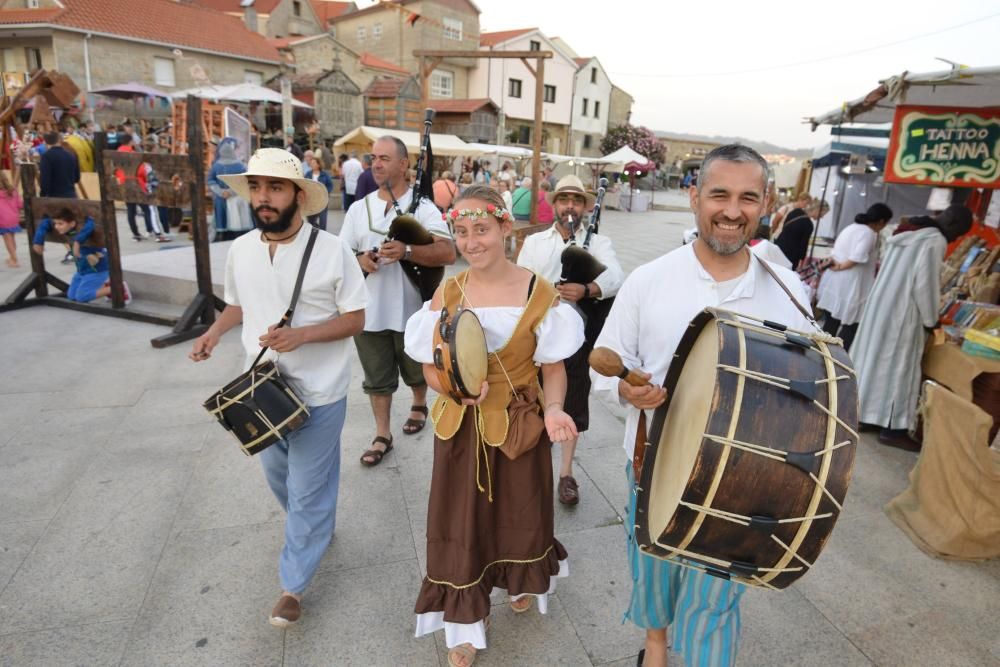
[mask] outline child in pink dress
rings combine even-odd
[[[19,225],[20,210],[23,206],[23,202],[5,173],[0,172],[0,235],[3,239],[8,255],[6,262],[8,267],[15,268],[19,267],[16,251],[16,235],[23,230]]]

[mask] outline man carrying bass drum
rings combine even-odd
[[[705,307],[719,308],[773,321],[803,331],[811,326],[761,261],[753,261],[747,245],[754,235],[766,203],[767,163],[755,150],[736,144],[717,147],[705,157],[696,186],[688,190],[699,233],[698,239],[636,269],[624,282],[596,344],[619,353],[626,368],[639,370],[643,377],[662,383],[689,321]],[[665,402],[666,390],[656,384],[634,387],[617,378],[593,374],[594,390],[604,398],[629,408],[624,439],[630,496],[629,515],[625,523],[629,539],[627,548],[633,583],[632,597],[625,617],[646,631],[645,648],[639,663],[648,666],[665,666],[667,653],[666,629],[672,626],[672,648],[682,654],[686,665],[726,666],[735,664],[740,628],[740,602],[744,586],[641,553],[635,539],[636,499],[633,460],[637,439],[645,442],[645,410],[653,410]],[[800,303],[808,302],[797,275],[778,265],[769,266]]]
[[[587,212],[595,207],[596,198],[592,193],[586,192],[580,179],[572,174],[560,179],[555,190],[546,195],[555,212],[555,221],[549,229],[526,238],[517,261],[518,265],[532,270],[557,286],[562,300],[573,305],[581,316],[591,318],[586,324],[586,339],[580,349],[564,362],[569,381],[564,409],[573,419],[580,434],[589,428],[589,395],[591,385],[587,360],[601,325],[594,320],[600,317],[601,303],[613,299],[625,277],[610,240],[607,236],[592,233],[588,250],[606,269],[589,283],[568,282],[564,272],[563,254],[569,243],[583,248],[587,235],[587,225],[581,224]],[[579,436],[561,443],[562,449],[558,488],[558,500],[565,505],[576,505],[579,500],[578,485],[572,473],[572,462]]]

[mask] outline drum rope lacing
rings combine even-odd
[[[476,484],[479,492],[487,492],[489,502],[493,503],[492,486],[492,478],[489,465],[487,446],[500,447],[503,443],[496,444],[488,443],[483,435],[486,430],[483,413],[478,403],[472,407],[474,411],[474,422],[476,429]],[[487,357],[492,356],[497,362],[512,392],[512,396],[516,396],[517,392],[498,354],[487,351]],[[461,292],[463,301],[467,303],[470,309],[476,309],[465,292],[464,285],[456,279],[455,283]],[[486,468],[487,488],[483,487],[480,478],[480,458],[482,458]],[[465,274],[465,284],[469,278],[469,273]]]

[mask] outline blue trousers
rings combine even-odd
[[[636,493],[631,461],[628,461],[627,472],[630,494],[627,520],[625,526],[628,542],[628,556],[633,584],[632,597],[624,618],[642,628],[653,629],[672,627],[671,644],[674,650],[681,654],[687,667],[730,667],[735,664],[741,626],[739,603],[745,590],[743,586],[641,553],[636,542],[633,529],[636,517]]]
[[[267,483],[287,515],[285,523],[285,543],[279,558],[279,573],[282,589],[299,595],[305,590],[315,573],[330,542],[335,528],[340,468],[340,439],[346,413],[346,397],[334,403],[310,408],[311,415],[304,425],[261,453],[260,457]]]

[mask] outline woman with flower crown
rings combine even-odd
[[[405,333],[405,353],[423,364],[426,381],[439,395],[430,413],[435,426],[434,458],[427,524],[427,571],[416,603],[417,637],[444,629],[451,667],[468,667],[485,646],[492,590],[505,590],[514,613],[527,612],[536,599],[539,612],[546,613],[548,594],[555,590],[555,578],[568,576],[567,552],[554,537],[551,443],[576,437],[574,421],[562,410],[567,382],[563,364],[583,343],[583,321],[571,306],[561,303],[554,285],[506,259],[504,248],[514,220],[498,192],[486,186],[471,186],[455,201],[447,219],[453,224],[456,242],[470,269],[446,280],[428,303],[408,320]],[[453,313],[460,307],[472,309],[484,327],[489,354],[488,375],[478,399],[456,402],[440,384],[433,364],[434,332],[444,308]],[[545,388],[544,397],[539,386],[539,369]]]

